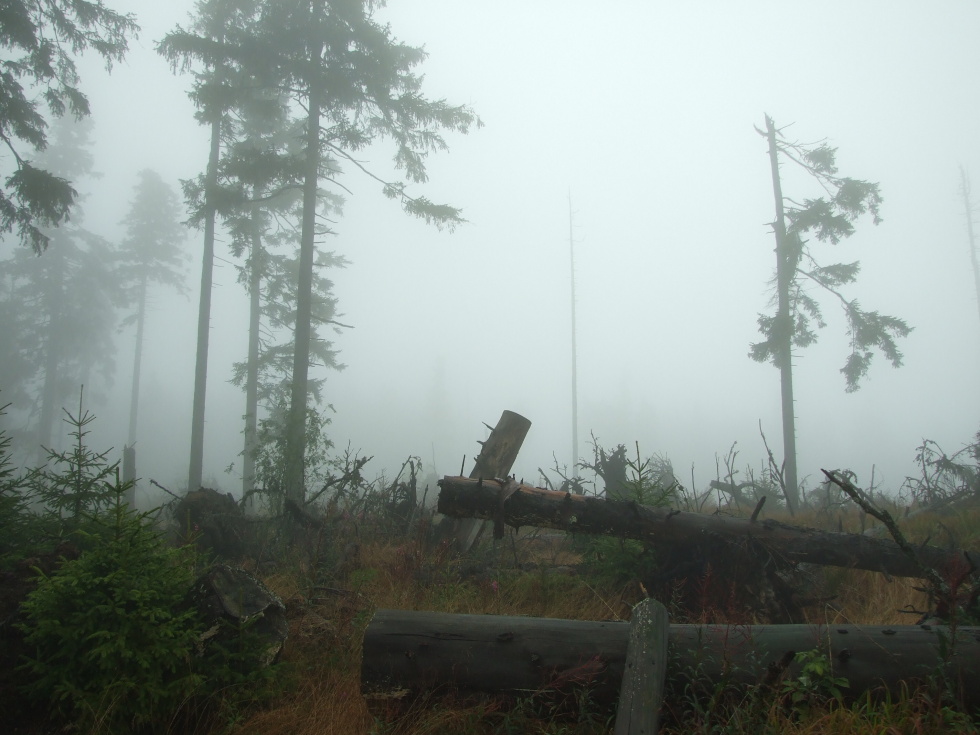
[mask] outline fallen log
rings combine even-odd
[[[689,543],[693,540],[711,538],[741,543],[751,542],[759,545],[769,554],[788,563],[805,563],[870,570],[903,577],[923,577],[922,564],[935,569],[942,574],[952,574],[972,567],[968,552],[927,546],[916,548],[917,559],[911,559],[894,541],[857,534],[837,533],[790,525],[770,519],[756,520],[688,512],[621,501],[549,491],[512,481],[476,480],[460,477],[446,477],[440,481],[439,513],[460,518],[496,519],[513,527],[530,526],[554,528],[577,533],[605,534],[662,544]]]
[[[624,673],[631,625],[623,622],[598,622],[509,616],[469,615],[379,609],[365,631],[361,675],[362,692],[368,700],[400,698],[442,687],[458,691],[525,696],[529,693],[567,689],[571,684],[587,685],[596,705],[611,707],[617,698]],[[795,678],[801,672],[792,655],[817,649],[833,663],[833,676],[845,677],[850,685],[841,691],[849,701],[866,692],[886,691],[897,697],[904,687],[942,675],[971,710],[980,704],[980,628],[924,626],[793,625],[759,626],[669,625],[667,678],[673,688],[695,680],[709,692],[716,683],[751,684]]]

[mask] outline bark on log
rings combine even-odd
[[[921,565],[902,552],[898,545],[889,539],[872,538],[864,535],[828,532],[785,524],[772,520],[753,521],[725,516],[701,514],[544,490],[526,485],[508,486],[509,495],[501,507],[500,498],[504,483],[497,481],[477,481],[459,477],[446,477],[440,481],[439,512],[450,516],[489,519],[502,514],[503,521],[512,527],[529,526],[549,527],[579,533],[605,534],[659,543],[690,543],[691,539],[712,537],[737,542],[751,541],[762,546],[771,554],[786,561],[872,570],[902,577],[923,577]],[[970,568],[968,552],[927,546],[917,548],[918,561],[944,574],[961,572]]]
[[[512,411],[505,410],[487,440],[481,443],[481,450],[474,463],[474,467],[469,476],[473,479],[488,478],[506,478],[509,474],[531,425],[528,419]],[[456,548],[461,553],[467,552],[479,536],[484,524],[482,519],[468,518],[456,523],[454,534]]]
[[[668,661],[669,631],[668,614],[666,608],[656,600],[649,598],[634,606],[629,625],[628,643],[624,677],[621,685],[614,731],[614,735],[657,735]]]
[[[465,615],[379,609],[365,632],[361,676],[363,694],[367,699],[404,698],[411,694],[443,687],[469,692],[524,694],[554,689],[567,689],[569,684],[589,684],[592,701],[609,708],[615,702],[623,678],[630,624],[492,615]],[[899,696],[903,685],[911,686],[942,672],[971,709],[980,705],[980,627],[957,628],[953,655],[944,661],[939,652],[950,648],[951,629],[931,626],[790,625],[756,626],[670,625],[667,679],[673,688],[693,678],[707,690],[720,681],[749,685],[765,680],[795,653],[817,649],[826,654],[834,666],[833,675],[848,678],[849,686],[842,691],[849,700],[867,691],[884,690]],[[791,662],[781,676],[790,679],[799,675],[799,666]]]

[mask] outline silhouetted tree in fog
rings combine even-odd
[[[965,169],[961,165],[960,169],[961,179],[961,193],[963,197],[966,215],[969,251],[974,279],[978,312],[980,316],[980,257],[978,257],[977,247],[974,234],[973,223],[974,206],[971,200],[971,187],[969,177]]]
[[[241,41],[253,29],[259,0],[205,0],[197,4],[197,19],[190,32],[179,27],[167,35],[158,46],[158,51],[171,62],[175,70],[187,71],[195,64],[204,65],[204,71],[197,72],[190,96],[198,108],[197,119],[210,127],[209,157],[205,173],[195,180],[184,182],[185,193],[189,200],[197,199],[199,205],[192,214],[191,223],[203,227],[202,261],[188,481],[190,491],[201,486],[203,472],[205,411],[216,216],[223,202],[218,170],[223,135],[227,134],[236,100],[243,92],[243,82],[248,76],[236,63]]]
[[[99,2],[84,0],[7,0],[0,4],[0,47],[4,52],[0,64],[0,142],[9,152],[7,176],[0,191],[0,233],[16,231],[19,240],[39,253],[49,245],[49,234],[44,230],[64,222],[78,195],[66,175],[35,164],[24,150],[39,152],[47,148],[49,124],[45,113],[58,117],[69,114],[77,120],[89,115],[88,99],[78,86],[80,81],[75,56],[90,48],[99,54],[109,68],[127,52],[128,37],[139,31],[133,16],[116,13]]]
[[[365,170],[353,154],[379,139],[395,143],[394,163],[411,183],[426,181],[425,157],[431,152],[447,148],[440,129],[464,132],[480,121],[469,108],[426,99],[421,92],[422,78],[413,71],[426,57],[425,51],[395,41],[389,27],[374,20],[374,9],[384,4],[359,0],[343,3],[314,0],[286,8],[275,2],[265,6],[258,40],[262,65],[284,90],[288,90],[305,112],[305,168],[303,186],[303,209],[290,406],[286,429],[285,480],[287,498],[301,506],[305,500],[305,458],[307,402],[313,310],[313,276],[317,241],[328,229],[316,219],[321,179],[336,179],[339,172],[329,157]],[[425,198],[409,196],[405,181],[386,181],[372,174],[381,184],[386,196],[399,200],[406,212],[451,229],[462,220],[459,209],[446,205],[438,205]]]
[[[773,227],[776,239],[775,314],[758,316],[759,329],[765,340],[751,345],[750,357],[759,362],[770,361],[780,370],[784,456],[783,480],[787,503],[792,512],[799,506],[792,366],[793,347],[806,347],[818,339],[814,329],[825,326],[820,305],[806,288],[814,284],[837,299],[846,317],[850,351],[841,370],[848,393],[855,391],[870,367],[874,350],[879,350],[898,368],[902,357],[894,338],[907,336],[911,329],[902,319],[863,310],[856,299],[847,299],[838,289],[855,281],[860,269],[859,262],[820,265],[812,254],[806,235],[812,234],[820,241],[835,245],[854,233],[854,220],[869,212],[875,225],[880,222],[879,211],[881,200],[878,184],[839,176],[836,165],[836,149],[824,144],[808,146],[787,141],[770,117],[766,116],[766,131],[755,129],[767,139],[776,212]],[[789,161],[798,165],[821,185],[828,196],[799,202],[782,194],[780,161]]]
[[[301,157],[302,211],[289,417],[286,426],[286,486],[288,498],[301,506],[305,500],[304,462],[313,312],[313,277],[318,238],[330,230],[317,215],[324,196],[320,181],[335,180],[339,172],[335,160],[359,168],[377,180],[386,196],[400,201],[405,211],[437,225],[452,228],[462,221],[459,209],[408,194],[407,183],[426,181],[425,157],[431,152],[447,148],[441,129],[465,132],[479,121],[469,108],[426,99],[421,92],[422,78],[412,71],[426,58],[423,50],[395,42],[388,27],[375,22],[373,11],[384,3],[359,0],[337,4],[323,0],[294,4],[267,1],[254,4],[239,0],[214,0],[198,5],[202,18],[196,33],[174,32],[161,45],[161,51],[173,61],[192,60],[206,64],[218,79],[212,84],[199,76],[197,97],[203,110],[212,109],[211,118],[238,108],[256,87],[287,94],[292,108],[303,110],[303,152]],[[404,172],[405,180],[390,181],[370,172],[353,155],[379,138],[394,142],[394,165]],[[214,197],[219,190],[216,183],[204,185],[211,213],[219,207]],[[249,92],[243,97],[233,81],[247,79]],[[210,170],[217,171],[218,153],[213,147]],[[224,23],[207,23],[203,11],[209,11],[208,18],[224,18]]]
[[[277,101],[255,97],[240,106],[233,143],[227,147],[220,164],[222,179],[240,186],[242,206],[227,213],[223,218],[232,236],[232,252],[246,259],[238,274],[250,297],[249,339],[247,360],[234,365],[233,383],[245,388],[246,398],[243,461],[243,498],[256,488],[257,462],[263,490],[282,491],[281,465],[283,430],[290,399],[289,386],[293,359],[298,260],[296,252],[300,236],[302,154],[296,123],[288,117],[287,98],[277,93]],[[342,266],[345,260],[331,253],[318,252],[313,284],[313,336],[311,340],[311,360],[322,367],[340,368],[332,343],[322,337],[321,329],[333,323],[336,309],[331,282],[323,275],[323,269]],[[316,407],[322,399],[321,378],[312,378],[308,404],[308,435],[329,446],[322,429],[328,421]],[[322,216],[338,211],[343,199],[323,192],[320,199]],[[260,404],[266,416],[259,422]]]
[[[184,265],[186,254],[181,248],[187,237],[186,228],[181,224],[182,210],[173,189],[153,170],[146,169],[138,173],[138,181],[129,211],[122,223],[127,230],[120,247],[117,274],[119,285],[124,289],[125,299],[135,310],[123,322],[123,326],[136,323],[136,335],[128,436],[127,442],[130,447],[136,443],[136,437],[140,376],[148,291],[152,284],[169,286],[180,293],[186,293]]]
[[[0,296],[7,303],[1,308],[12,316],[0,322],[0,351],[12,353],[3,358],[8,370],[2,376],[5,400],[14,401],[14,410],[26,410],[31,415],[35,445],[52,446],[54,428],[63,406],[72,404],[82,384],[90,383],[96,370],[108,385],[114,366],[113,336],[119,292],[113,273],[114,253],[108,242],[80,226],[81,212],[76,209],[71,220],[56,228],[39,230],[50,246],[42,256],[27,248],[17,248],[11,257],[0,266],[6,286]],[[80,180],[92,175],[93,162],[89,152],[91,121],[62,118],[55,123],[52,143],[37,160],[55,175]]]

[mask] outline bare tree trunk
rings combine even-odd
[[[634,607],[631,614],[626,658],[616,717],[614,735],[657,735],[668,664],[669,633],[670,629],[668,611],[661,603],[648,597]]]
[[[579,460],[578,413],[577,366],[577,333],[576,310],[576,283],[574,249],[573,225],[571,203],[571,197],[569,193],[569,245],[571,286],[570,290],[571,312],[571,401],[572,423],[572,453],[569,474],[570,478],[577,479],[578,475],[577,465]]]
[[[488,478],[505,478],[509,475],[532,423],[523,416],[505,409],[486,442],[482,442],[482,447],[469,477],[475,479]],[[454,524],[454,533],[456,549],[461,553],[467,553],[483,531],[484,521],[467,518]],[[502,537],[502,525],[495,529],[495,536]]]
[[[147,276],[145,271],[140,282],[139,298],[137,309],[137,320],[136,339],[132,382],[128,437],[127,445],[131,447],[136,444],[138,407],[140,383],[142,351],[144,335],[145,313],[147,290]]]
[[[253,511],[256,507],[254,495],[248,495],[254,490],[256,454],[258,447],[257,431],[259,338],[261,315],[261,291],[264,260],[262,254],[261,237],[256,226],[252,234],[249,281],[250,313],[246,384],[246,401],[243,464],[243,498],[249,498],[245,505],[246,510]]]
[[[38,450],[42,463],[45,458],[45,447],[52,448],[53,429],[58,405],[62,399],[60,382],[62,313],[64,297],[65,256],[63,247],[50,247],[44,257],[49,258],[50,268],[46,282],[46,292],[45,297],[48,303],[49,318],[45,351],[44,378],[41,396],[41,405],[38,423]]]
[[[122,479],[124,483],[131,483],[124,495],[124,500],[128,506],[135,509],[136,485],[136,453],[135,446],[124,446],[123,453]]]
[[[139,285],[139,297],[137,307],[137,326],[135,340],[134,363],[132,379],[128,439],[123,451],[123,482],[132,483],[125,494],[125,502],[131,507],[135,507],[136,475],[136,452],[135,448],[137,431],[138,407],[141,375],[142,350],[144,338],[145,312],[148,285],[145,271]]]
[[[204,435],[206,392],[213,271],[216,211],[214,198],[217,187],[217,168],[219,163],[221,122],[217,115],[211,126],[211,143],[205,187],[205,204],[206,210],[198,323],[195,377],[192,417],[190,456],[188,482],[188,491],[194,491],[202,487],[203,475]]]
[[[779,340],[777,363],[780,373],[784,462],[783,479],[787,505],[791,514],[795,513],[799,505],[799,487],[798,483],[794,400],[792,366],[792,346],[793,322],[790,307],[789,290],[793,277],[794,267],[787,239],[784,208],[779,169],[776,130],[772,119],[766,115],[767,134],[775,203],[775,219],[773,226],[776,238],[777,280],[777,310],[775,330]]]
[[[286,429],[286,499],[302,509],[305,502],[305,461],[309,360],[311,329],[313,267],[316,247],[316,217],[321,150],[320,145],[320,120],[323,92],[316,74],[311,74],[308,103],[306,166],[304,185],[302,226],[297,293],[297,310],[294,334],[294,354],[290,406]],[[317,40],[311,43],[310,60],[319,60],[323,50],[323,40]]]
[[[978,262],[978,256],[973,227],[973,208],[970,199],[971,191],[969,179],[964,168],[960,166],[961,180],[961,189],[964,199],[970,253],[975,283],[975,287],[977,298],[978,315],[980,315],[980,262]]]

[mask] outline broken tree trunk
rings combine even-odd
[[[734,542],[755,542],[775,557],[791,563],[797,562],[871,570],[904,577],[923,577],[922,564],[944,573],[969,569],[971,564],[967,552],[926,546],[917,548],[918,561],[910,558],[893,541],[856,534],[835,533],[794,526],[771,520],[755,521],[731,517],[695,513],[544,490],[527,485],[484,480],[480,482],[462,477],[445,477],[440,483],[439,512],[451,516],[498,520],[514,527],[527,526],[549,527],[579,533],[604,534],[656,543],[688,543],[697,538],[712,538]]]
[[[481,449],[469,477],[476,480],[483,478],[504,478],[508,476],[531,425],[528,419],[512,411],[505,410],[487,440],[481,443]],[[471,517],[457,522],[454,531],[456,549],[461,553],[467,552],[478,538],[483,527],[483,521]]]
[[[367,699],[403,698],[434,689],[520,695],[586,685],[594,702],[610,708],[616,700],[624,674],[631,626],[623,622],[597,622],[511,616],[469,615],[379,609],[365,632],[361,673],[362,691]],[[849,686],[841,690],[849,701],[866,692],[886,691],[897,697],[904,687],[941,676],[960,694],[964,707],[980,706],[980,628],[924,626],[798,625],[754,626],[670,625],[668,636],[669,655],[666,676],[672,691],[696,681],[700,691],[710,691],[719,682],[748,685],[800,676],[800,667],[792,660],[795,653],[817,650],[826,655],[833,665],[833,675],[848,678]]]

